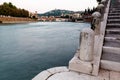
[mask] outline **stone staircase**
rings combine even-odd
[[[118,71],[120,71],[120,0],[111,0],[110,10],[109,11],[108,18],[107,22],[105,35],[104,40],[103,50],[102,54],[101,63],[101,68],[109,70]]]

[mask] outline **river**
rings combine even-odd
[[[81,23],[61,22],[36,22],[36,23],[16,24],[0,24],[0,80],[30,80],[40,72],[44,70],[52,67],[61,66],[67,66],[69,61],[73,56],[75,53],[75,52],[79,45],[79,38],[80,32],[83,28],[90,27],[90,24],[86,23]]]

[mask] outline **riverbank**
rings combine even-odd
[[[0,21],[1,25],[3,23],[23,23],[36,22],[37,20],[29,18],[25,18],[15,17],[0,17]]]

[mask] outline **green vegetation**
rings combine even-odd
[[[29,17],[29,12],[27,10],[18,8],[10,2],[8,3],[4,2],[1,6],[0,4],[0,15],[8,16],[17,17]]]
[[[84,15],[88,15],[93,13],[98,9],[94,8],[93,9],[87,8],[89,9],[85,9],[84,14]]]
[[[56,10],[52,10],[43,14],[39,14],[39,16],[61,16],[63,14],[70,14],[75,12],[73,11],[66,10],[54,9]]]
[[[99,3],[103,0],[97,0],[98,4]]]

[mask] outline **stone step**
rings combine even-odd
[[[110,9],[119,9],[120,6],[112,5],[114,6],[110,6]],[[117,5],[119,5],[118,3]]]
[[[120,28],[120,23],[116,24],[113,23],[109,23],[109,25],[108,23],[106,28]]]
[[[119,9],[120,6],[118,6],[120,4],[117,4],[117,7],[116,5],[114,5],[110,6],[110,10],[111,9],[115,8],[113,9]]]
[[[111,47],[103,46],[103,53],[112,53],[119,54],[120,56],[120,48],[115,47]]]
[[[115,28],[109,29],[111,28],[107,29],[106,30],[106,34],[120,34],[120,28]]]
[[[111,4],[110,9],[108,14],[108,18],[107,22],[108,22],[106,26],[105,36],[103,45],[104,45],[102,50],[101,61],[101,68],[109,70],[118,71],[120,71],[120,5],[119,7],[120,3],[118,0],[111,0]]]
[[[113,53],[109,52],[110,53],[106,52],[103,51],[102,58],[100,59],[105,60],[116,62],[119,62],[120,64],[120,54]]]
[[[107,22],[110,23],[120,23],[120,19],[108,19]]]
[[[120,10],[110,10],[109,14],[110,13],[120,13]]]
[[[120,38],[120,35],[118,34],[106,34],[105,37],[111,37]]]
[[[120,9],[113,8],[109,10],[112,11],[118,11],[119,13]]]
[[[110,8],[110,12],[112,10],[120,10],[120,8]]]
[[[116,62],[107,60],[101,60],[100,64],[102,65],[100,66],[102,69],[115,71],[120,72],[120,62]]]
[[[108,16],[108,19],[120,19],[120,16]]]
[[[120,8],[115,6],[110,6],[109,10],[110,8],[110,10],[113,9],[118,9],[119,11]]]
[[[120,13],[109,13],[108,16],[120,16]]]
[[[110,36],[113,38],[105,38],[104,41],[104,46],[111,47],[113,47],[120,48],[120,37],[116,37]]]
[[[108,27],[110,28],[106,28],[106,32],[113,31],[113,32],[117,31],[119,34],[120,28],[111,27],[113,28]]]
[[[103,39],[108,40],[120,40],[120,37],[106,37]]]

